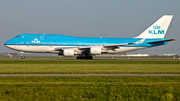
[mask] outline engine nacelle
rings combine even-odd
[[[90,50],[90,54],[96,55],[101,54],[101,47],[91,47]]]
[[[74,56],[74,50],[70,49],[64,49],[63,54],[65,56]]]

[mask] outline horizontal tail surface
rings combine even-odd
[[[153,24],[151,26],[138,36],[135,38],[164,38],[170,23],[172,19],[173,15],[165,15],[163,16],[157,21]]]
[[[145,43],[152,44],[159,43],[172,41],[176,40],[178,39],[167,39],[165,40],[159,41],[147,42]]]

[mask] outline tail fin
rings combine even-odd
[[[173,15],[165,15],[163,16],[157,21],[153,24],[151,26],[138,36],[134,38],[164,38],[164,37],[166,33],[170,23],[172,19]]]

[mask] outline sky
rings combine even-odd
[[[123,38],[129,38],[138,36],[140,34],[161,17],[164,15],[172,15],[174,16],[167,32],[165,38],[169,39],[172,38],[177,38],[178,40],[170,42],[166,45],[156,47],[147,49],[130,52],[130,53],[163,54],[180,54],[180,6],[180,0],[1,0],[0,3],[0,52],[18,52],[13,50],[9,49],[4,46],[4,43],[10,39],[14,38],[16,35],[25,33],[40,34],[46,33],[47,34],[56,34],[72,36],[83,37],[100,37]]]

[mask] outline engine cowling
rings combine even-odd
[[[70,49],[64,49],[63,54],[65,56],[74,56],[74,50]]]
[[[101,48],[99,47],[91,47],[90,50],[90,54],[96,55],[101,54]]]

